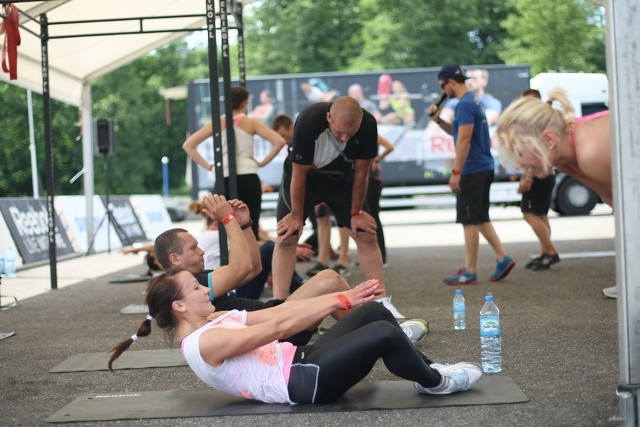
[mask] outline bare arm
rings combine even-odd
[[[262,160],[257,162],[259,167],[263,167],[269,163],[279,154],[282,149],[286,144],[284,138],[272,129],[268,127],[262,122],[258,120],[253,120],[254,122],[253,126],[256,134],[257,134],[272,144],[272,148],[268,154]]]
[[[297,239],[301,231],[304,212],[304,203],[306,195],[306,176],[313,165],[305,165],[294,163],[292,165],[292,175],[290,191],[291,203],[291,212],[279,221],[277,225],[277,233],[280,238],[284,240],[292,236]]]
[[[455,151],[456,155],[454,160],[453,169],[462,170],[466,161],[470,149],[471,139],[473,132],[474,124],[460,125],[458,131],[458,137],[456,142]],[[449,180],[450,189],[455,193],[460,192],[460,182],[461,176],[458,174],[452,174]]]
[[[244,354],[266,344],[292,335],[307,329],[335,311],[345,308],[344,303],[336,297],[341,293],[353,307],[374,299],[379,293],[377,280],[369,280],[347,291],[339,293],[326,294],[319,297],[288,301],[276,307],[251,312],[247,313],[247,323],[248,327],[239,329],[214,328],[202,334],[200,341],[200,351],[205,361],[212,366],[218,366],[226,359]]]
[[[252,270],[251,258],[247,255],[249,252],[249,248],[243,232],[237,219],[229,220],[224,226],[229,240],[229,244],[232,249],[229,253],[229,261],[228,265],[222,266],[211,273],[214,286],[214,296],[217,297],[224,295],[229,291],[239,286],[241,280],[247,276]],[[209,194],[203,198],[204,212],[212,218],[218,220],[222,223],[222,219],[233,213],[232,207],[223,196]]]
[[[245,284],[256,276],[261,272],[263,267],[261,261],[260,251],[258,243],[251,227],[248,227],[243,230],[243,234],[248,247],[248,253],[242,254],[246,259],[248,254],[252,267],[252,268],[245,277],[241,279],[237,287]],[[246,204],[239,200],[236,199],[228,201],[231,205],[240,225],[247,225],[251,219],[249,210]],[[232,251],[235,248],[231,247]]]
[[[182,147],[189,157],[206,170],[212,170],[214,165],[210,163],[198,152],[196,147],[209,137],[212,136],[212,124],[208,123],[188,137],[183,143]]]

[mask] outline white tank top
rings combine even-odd
[[[202,333],[210,329],[220,327],[232,329],[246,328],[246,311],[233,310],[208,323],[190,334],[182,340],[181,350],[191,369],[206,384],[214,388],[237,396],[269,403],[293,403],[289,398],[287,383],[284,372],[287,362],[284,361],[283,352],[292,356],[296,349],[291,343],[274,341],[243,355],[227,359],[218,367],[213,367],[204,361],[199,351],[199,340]],[[291,361],[289,359],[286,369],[290,369]]]
[[[236,174],[239,175],[258,174],[258,164],[253,160],[254,154],[254,137],[242,129],[237,125],[244,116],[243,114],[234,117],[233,122],[234,122],[236,166]],[[228,158],[228,149],[226,131],[222,133],[223,160],[225,158],[224,167],[224,176],[228,178],[229,174],[228,161],[225,160]]]

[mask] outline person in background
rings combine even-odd
[[[498,148],[502,161],[524,170],[531,169],[533,175],[542,179],[552,173],[553,168],[572,176],[596,192],[605,203],[613,208],[613,199],[611,165],[611,148],[610,117],[608,111],[603,111],[576,119],[574,109],[565,91],[556,87],[548,93],[548,100],[545,102],[534,97],[522,97],[511,104],[505,111],[502,116],[496,132]],[[617,298],[616,286],[602,290],[606,297]]]
[[[489,71],[485,69],[471,69],[466,72],[467,79],[466,82],[468,89],[482,102],[489,127],[496,125],[502,111],[502,103],[492,95],[486,92],[486,88],[489,82]]]
[[[251,227],[254,233],[258,238],[262,196],[262,187],[258,173],[258,169],[266,165],[273,160],[285,144],[283,138],[258,119],[251,118],[246,116],[249,97],[249,93],[244,87],[236,86],[231,88],[231,98],[235,138],[235,158],[238,198],[248,205],[251,215],[252,222]],[[210,171],[214,168],[214,164],[210,163],[198,152],[196,147],[213,134],[212,123],[208,123],[188,137],[182,146],[189,157],[202,167]],[[229,185],[228,148],[226,134],[226,118],[224,114],[220,119],[222,135],[222,152],[226,190],[228,194]],[[259,135],[272,144],[272,148],[265,158],[259,161],[254,158],[254,135]]]
[[[535,176],[532,170],[528,167],[521,176],[518,192],[522,194],[521,209],[525,221],[529,224],[536,235],[540,243],[540,255],[531,260],[525,267],[534,271],[548,269],[554,264],[560,262],[560,258],[556,249],[551,240],[551,229],[548,216],[548,212],[550,207],[552,191],[555,185],[555,176],[552,172],[546,178],[539,178]],[[528,89],[523,92],[521,96],[531,96],[541,100],[540,92],[534,89]]]
[[[349,86],[348,91],[348,95],[358,101],[361,107],[372,114],[376,119],[376,121],[380,121],[381,116],[376,103],[365,97],[363,89],[361,85],[356,83]]]
[[[259,104],[255,106],[252,110],[248,115],[249,117],[254,118],[260,120],[267,125],[271,122],[272,119],[275,114],[275,108],[271,96],[271,92],[267,89],[265,89],[260,92],[259,99]]]
[[[448,97],[459,99],[452,123],[444,122],[439,115],[442,108],[433,103],[428,110],[430,116],[435,117],[435,122],[446,132],[452,135],[455,143],[455,156],[449,186],[456,196],[457,223],[463,224],[465,248],[465,265],[455,273],[444,278],[444,282],[450,285],[477,284],[477,275],[476,271],[479,247],[479,235],[482,234],[492,248],[496,256],[496,267],[488,281],[493,282],[505,279],[515,265],[515,261],[505,254],[505,250],[489,218],[490,201],[489,197],[491,184],[494,176],[494,161],[490,150],[491,144],[487,122],[482,104],[468,89],[465,83],[466,77],[458,65],[452,64],[443,67],[438,74],[439,84]]]
[[[393,375],[413,382],[417,393],[441,395],[468,390],[482,378],[482,369],[475,364],[464,362],[451,365],[435,363],[417,349],[405,335],[391,313],[379,304],[372,302],[382,289],[376,280],[368,280],[351,289],[303,300],[289,301],[276,307],[250,312],[234,310],[220,315],[207,300],[208,289],[200,285],[188,271],[171,270],[150,280],[145,297],[149,313],[134,335],[111,347],[108,367],[112,371],[114,362],[135,341],[150,334],[152,319],[171,341],[177,336],[181,344],[180,349],[189,366],[199,379],[211,387],[244,398],[269,403],[309,404],[333,402],[367,376],[379,359]],[[312,344],[300,345],[283,342],[284,338],[315,327],[328,315],[337,311],[344,313],[343,317]]]

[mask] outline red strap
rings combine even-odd
[[[0,29],[0,34],[5,33],[5,37],[2,55],[2,70],[5,72],[10,74],[10,80],[17,80],[17,47],[21,43],[19,31],[19,15],[18,10],[13,4],[9,3],[2,6],[5,17],[6,16]],[[7,62],[7,56],[8,58],[8,65]]]

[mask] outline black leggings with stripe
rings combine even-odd
[[[369,302],[352,310],[325,333],[314,343],[297,348],[290,373],[288,389],[291,400],[297,403],[321,403],[334,401],[366,376],[371,370],[378,359],[382,359],[385,365],[390,372],[404,379],[416,382],[426,387],[435,387],[441,382],[441,374],[429,366],[432,362],[416,348],[407,337],[389,311],[377,302]]]

